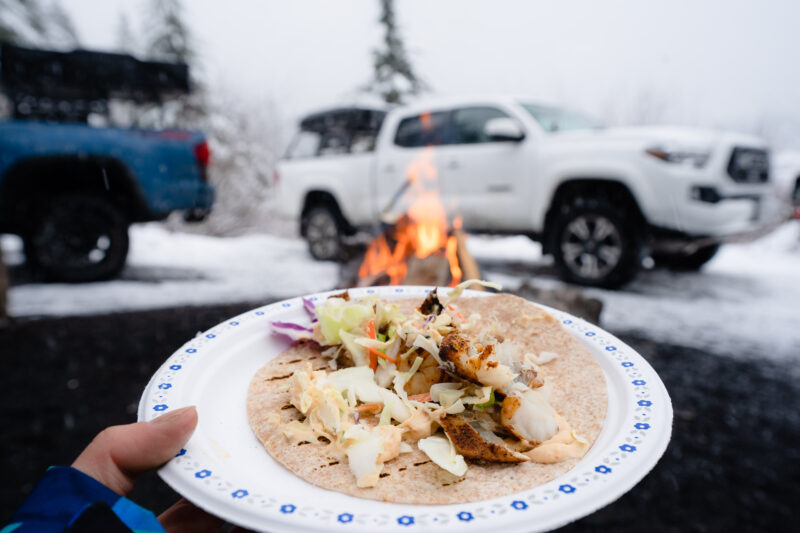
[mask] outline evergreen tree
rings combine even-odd
[[[53,1],[50,5],[47,11],[46,22],[46,41],[48,46],[62,48],[76,48],[80,46],[80,41],[77,30],[71,18],[58,1]]]
[[[379,21],[385,31],[382,48],[373,50],[373,58],[374,72],[372,80],[366,89],[377,94],[386,102],[392,104],[401,103],[409,96],[414,96],[426,89],[424,82],[415,75],[397,27],[393,0],[379,0],[381,5],[381,15]]]
[[[144,52],[148,59],[186,63],[190,69],[192,91],[190,95],[168,102],[162,106],[161,122],[160,126],[169,125],[192,128],[203,127],[206,116],[206,101],[204,88],[197,78],[196,54],[190,28],[185,22],[182,0],[150,0],[146,18],[148,27]]]
[[[147,41],[145,47],[146,55],[151,59],[163,61],[179,61],[191,65],[195,58],[195,52],[193,48],[193,41],[188,27],[185,23],[183,6],[181,0],[151,0],[149,4]]]
[[[116,34],[116,44],[115,48],[118,52],[127,54],[136,55],[138,52],[138,40],[132,29],[129,18],[125,13],[121,13],[117,23]]]
[[[46,19],[44,11],[37,0],[0,0],[0,39],[15,44],[33,46],[42,44],[46,33]]]

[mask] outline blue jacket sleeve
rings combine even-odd
[[[96,480],[71,467],[51,467],[30,494],[5,527],[0,529],[0,533],[26,533],[30,532],[53,533],[61,533],[68,529],[86,511],[98,502],[108,506],[125,526],[136,533],[165,533],[152,512],[142,508],[126,498],[120,496]]]

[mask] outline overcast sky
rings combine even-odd
[[[785,145],[800,143],[800,0],[729,1],[628,1],[396,0],[396,8],[404,38],[418,72],[439,95],[506,93],[530,95],[534,99],[583,109],[613,122],[650,121],[725,127],[764,132]],[[370,50],[380,42],[377,0],[193,0],[183,2],[203,60],[203,75],[214,88],[222,86],[253,99],[271,99],[286,118],[341,101],[370,78]],[[120,14],[126,12],[140,33],[145,0],[61,0],[74,19],[86,47],[113,48]]]

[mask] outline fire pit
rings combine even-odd
[[[455,286],[464,279],[480,278],[480,273],[476,263],[468,251],[466,245],[466,235],[462,229],[462,219],[457,216],[449,225],[447,214],[441,201],[438,186],[438,175],[433,160],[433,149],[425,150],[410,163],[406,171],[407,178],[382,213],[385,229],[369,244],[359,267],[357,285],[361,286],[390,284]],[[399,216],[390,214],[403,199],[409,205]]]

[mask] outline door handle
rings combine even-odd
[[[384,166],[384,173],[394,173],[395,169],[394,165],[390,164],[388,164]]]
[[[456,160],[452,160],[448,162],[447,167],[450,170],[458,170],[460,167],[460,163]]]
[[[487,192],[494,193],[510,192],[512,190],[512,186],[509,184],[495,184],[487,186]]]

